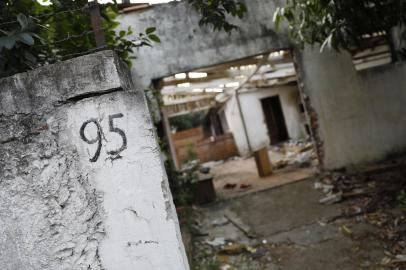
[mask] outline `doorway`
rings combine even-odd
[[[276,144],[288,140],[289,136],[287,130],[285,121],[279,96],[275,96],[271,97],[265,98],[261,100],[262,107],[265,117],[266,124],[268,129],[268,133],[270,138],[271,144]]]

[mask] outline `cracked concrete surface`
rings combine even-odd
[[[341,205],[321,205],[317,202],[323,194],[313,188],[313,179],[295,183],[275,189],[260,192],[216,203],[200,208],[200,231],[203,235],[195,240],[195,260],[206,263],[215,258],[219,264],[219,269],[239,269],[302,270],[306,269],[313,270],[338,269],[346,270],[367,269],[385,269],[380,266],[380,260],[384,257],[383,250],[383,244],[378,238],[376,228],[361,222],[337,218],[341,213]],[[206,242],[216,240],[222,242],[243,245],[246,250],[225,256],[222,251],[228,246],[215,246]],[[229,216],[245,229],[241,230],[226,220],[223,216]],[[350,228],[353,234],[349,236],[342,233],[340,229],[343,225]],[[249,231],[255,238],[249,238],[244,231]],[[197,269],[211,269],[202,267]]]
[[[112,52],[104,51],[0,80],[0,270],[96,270],[157,269],[189,269],[180,235],[178,223],[154,131],[142,92],[135,90],[126,71]]]

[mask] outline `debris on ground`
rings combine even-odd
[[[236,255],[246,251],[246,245],[239,243],[228,243],[227,245],[223,246],[221,250],[220,249],[219,254],[232,255]]]
[[[324,197],[318,201],[322,204],[332,204],[337,203],[342,201],[342,195],[344,195],[340,192],[334,194],[328,193],[330,194],[325,197]]]
[[[205,174],[209,174],[211,169],[212,168],[208,167],[201,166],[199,170],[200,173]]]
[[[339,229],[342,234],[347,237],[351,238],[353,237],[353,233],[351,229],[345,225],[341,225]]]
[[[271,190],[236,198],[226,201],[220,201],[206,208],[204,216],[198,224],[205,224],[199,227],[200,233],[195,234],[194,247],[194,260],[203,267],[193,267],[194,270],[219,269],[239,270],[262,269],[286,269],[299,270],[302,266],[312,270],[333,269],[351,270],[355,269],[386,270],[406,270],[406,196],[405,163],[389,162],[362,168],[319,172],[313,179],[296,183]],[[294,161],[304,153],[313,151],[312,147],[295,148],[293,143],[290,150],[284,146],[272,147],[271,151],[278,151],[286,156],[280,162],[285,169],[295,165]],[[234,185],[234,192],[240,191],[242,184],[250,184],[245,175],[240,182],[229,179],[219,186],[226,188],[226,184]],[[289,203],[295,198],[297,199],[297,205]],[[268,220],[262,216],[270,216]],[[285,210],[284,205],[289,205]]]
[[[226,243],[226,241],[224,237],[218,237],[212,240],[207,240],[204,242],[211,246],[215,247],[224,246]]]
[[[247,189],[252,188],[252,185],[250,184],[241,184],[240,187],[240,189]]]
[[[212,168],[222,164],[226,161],[222,160],[219,160],[221,161],[211,161],[203,163],[200,165],[203,169],[204,168],[212,169]]]
[[[236,188],[237,184],[231,183],[226,183],[223,188],[226,189],[232,189]]]
[[[317,180],[314,185],[315,189],[321,190],[327,195],[318,202],[327,204],[344,201],[348,205],[344,209],[344,213],[340,218],[354,219],[359,222],[365,222],[374,226],[379,230],[379,238],[386,243],[385,256],[382,260],[381,265],[387,267],[384,269],[406,269],[406,235],[406,214],[405,210],[406,200],[405,192],[406,188],[405,174],[406,162],[401,159],[396,161],[383,162],[377,165],[365,166],[363,169],[356,172],[346,171],[324,172],[319,175]],[[350,228],[344,225],[340,227],[340,232],[348,237],[352,237],[352,232]]]
[[[282,169],[288,166],[292,166],[301,168],[306,167],[317,164],[317,157],[313,147],[313,143],[307,140],[289,140],[291,141],[281,143],[277,145],[270,148],[270,156],[278,154],[282,156],[280,159],[272,162],[272,165],[275,170]]]
[[[226,218],[226,217],[223,217],[216,219],[211,222],[211,225],[215,227],[218,226],[223,226],[229,223],[230,222],[229,219]]]

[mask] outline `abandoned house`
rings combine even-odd
[[[133,4],[128,0],[121,3],[117,31],[134,28],[128,38],[135,42],[148,27],[161,42],[134,52],[136,59],[130,70],[116,52],[108,50],[101,26],[100,6],[96,1],[79,9],[59,11],[67,16],[73,12],[90,12],[93,29],[78,35],[67,34],[67,38],[87,38],[94,34],[96,44],[105,43],[90,51],[95,53],[49,65],[0,79],[0,269],[153,269],[188,270],[191,256],[187,257],[184,246],[193,241],[198,255],[209,259],[207,269],[367,269],[380,269],[383,264],[406,264],[406,194],[404,186],[405,160],[391,158],[406,155],[406,65],[403,57],[396,52],[401,42],[388,30],[362,36],[362,45],[344,52],[331,51],[318,46],[299,48],[292,41],[285,26],[276,32],[271,14],[286,1],[274,0],[241,0],[249,10],[242,20],[229,18],[240,27],[230,33],[199,25],[200,15],[187,0],[156,5]],[[23,32],[26,21],[18,14],[17,21],[1,22],[4,25],[19,23]],[[377,166],[364,175],[355,169]],[[60,13],[41,13],[45,19]],[[247,268],[230,268],[254,262]],[[66,42],[63,38],[52,44]]]
[[[159,34],[165,46],[158,45],[138,53],[137,60],[142,69],[132,68],[133,76],[143,89],[148,88],[152,81],[172,77],[171,86],[165,86],[163,91],[171,94],[177,91],[189,90],[188,95],[205,99],[206,108],[215,107],[223,131],[229,131],[232,135],[239,154],[243,155],[280,140],[302,138],[310,134],[316,148],[320,164],[325,168],[337,168],[376,161],[404,151],[406,147],[406,129],[402,124],[405,117],[403,102],[405,98],[404,85],[401,75],[405,67],[403,62],[395,60],[391,51],[390,35],[386,33],[365,37],[367,47],[350,53],[319,52],[317,48],[307,48],[302,52],[292,51],[293,58],[278,60],[272,65],[272,58],[286,57],[287,48],[293,48],[285,31],[276,35],[270,15],[275,11],[276,5],[260,0],[246,2],[249,11],[239,31],[231,34],[213,32],[198,26],[199,17],[184,1],[152,6],[144,6],[124,11],[119,18],[123,29],[134,24],[141,28],[160,23]],[[213,86],[195,84],[184,79],[174,86],[175,75],[190,72],[208,73],[207,78],[213,82]],[[224,84],[221,78],[211,80],[210,73],[222,72],[226,69],[236,77],[226,77],[230,87],[223,87],[221,93],[216,93]],[[253,75],[247,83],[243,78],[251,66]],[[241,65],[234,69],[233,61]],[[205,86],[214,92],[202,90]],[[390,105],[382,107],[383,100]],[[281,56],[274,56],[279,52],[283,52]]]
[[[187,159],[189,144],[192,143],[200,161],[222,160],[236,155],[247,156],[254,151],[291,139],[302,139],[309,135],[305,130],[308,130],[297,84],[296,74],[289,50],[276,52],[231,62],[186,73],[180,73],[163,79],[160,90],[162,94],[164,115],[170,118],[203,110],[208,111],[206,124],[184,131],[173,133],[171,139],[175,147],[176,157],[180,164]]]

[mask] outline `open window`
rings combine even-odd
[[[356,70],[363,70],[392,63],[393,60],[392,55],[390,39],[386,31],[381,31],[383,32],[378,32],[371,35],[368,34],[363,36],[362,44],[356,49],[351,50],[353,63]]]

